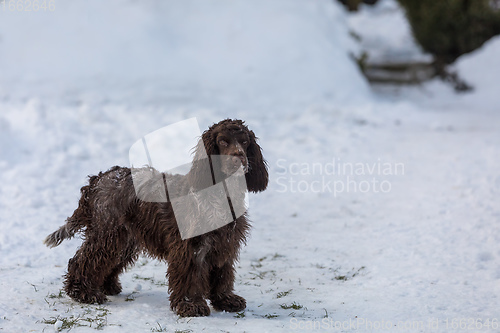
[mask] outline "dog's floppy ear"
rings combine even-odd
[[[189,182],[196,189],[203,189],[215,184],[211,160],[211,155],[215,155],[218,154],[218,149],[215,143],[214,132],[211,128],[203,133],[194,150],[193,164],[189,174]]]
[[[247,187],[248,191],[254,192],[258,192],[263,191],[267,188],[268,182],[268,176],[267,163],[264,159],[262,154],[261,147],[257,143],[257,139],[253,131],[249,130],[250,141],[250,145],[247,149],[247,155],[249,166],[249,170],[246,176]]]
[[[206,153],[206,155],[210,157],[212,155],[218,155],[219,153],[218,148],[216,144],[216,132],[213,125],[212,127],[211,127],[211,128],[205,131],[202,135],[200,142],[204,142],[203,143]]]

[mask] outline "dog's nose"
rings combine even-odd
[[[235,155],[237,156],[232,156],[232,158],[231,159],[234,165],[244,165],[244,157],[240,155]]]
[[[240,164],[242,162],[239,156],[232,156],[231,159],[234,165]]]

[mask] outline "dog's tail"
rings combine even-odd
[[[68,227],[68,224],[64,224],[66,225],[61,226],[58,230],[49,235],[45,238],[44,243],[47,246],[51,248],[55,247],[61,244],[63,240],[74,237],[75,232]]]
[[[66,224],[62,226],[56,231],[46,237],[44,241],[45,245],[51,248],[58,246],[66,239],[72,238],[78,232],[87,226],[90,222],[92,217],[90,212],[91,212],[89,205],[89,196],[91,195],[91,191],[99,176],[92,176],[89,180],[89,185],[83,186],[81,189],[81,196],[78,208],[74,211],[73,215],[66,220]]]

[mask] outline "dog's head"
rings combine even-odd
[[[214,168],[214,173],[219,171],[226,175],[230,175],[241,170],[245,175],[248,190],[254,192],[262,191],[266,189],[268,182],[268,176],[267,165],[262,155],[261,148],[257,143],[257,139],[252,131],[240,120],[235,120],[227,119],[213,125],[203,133],[199,144],[196,150],[196,154],[200,154],[202,148],[204,148]],[[215,155],[220,156],[218,162],[210,158]]]

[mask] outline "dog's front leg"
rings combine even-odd
[[[244,298],[233,293],[235,275],[235,271],[232,263],[226,263],[221,267],[214,267],[210,273],[210,294],[209,298],[214,309],[221,311],[236,312],[244,310],[246,306],[246,302]]]
[[[207,264],[197,262],[196,258],[187,262],[182,262],[182,257],[177,261],[169,262],[167,272],[169,283],[171,309],[177,313],[181,317],[209,316],[210,312],[210,308],[204,298],[208,295],[209,290],[208,273],[209,273]]]

